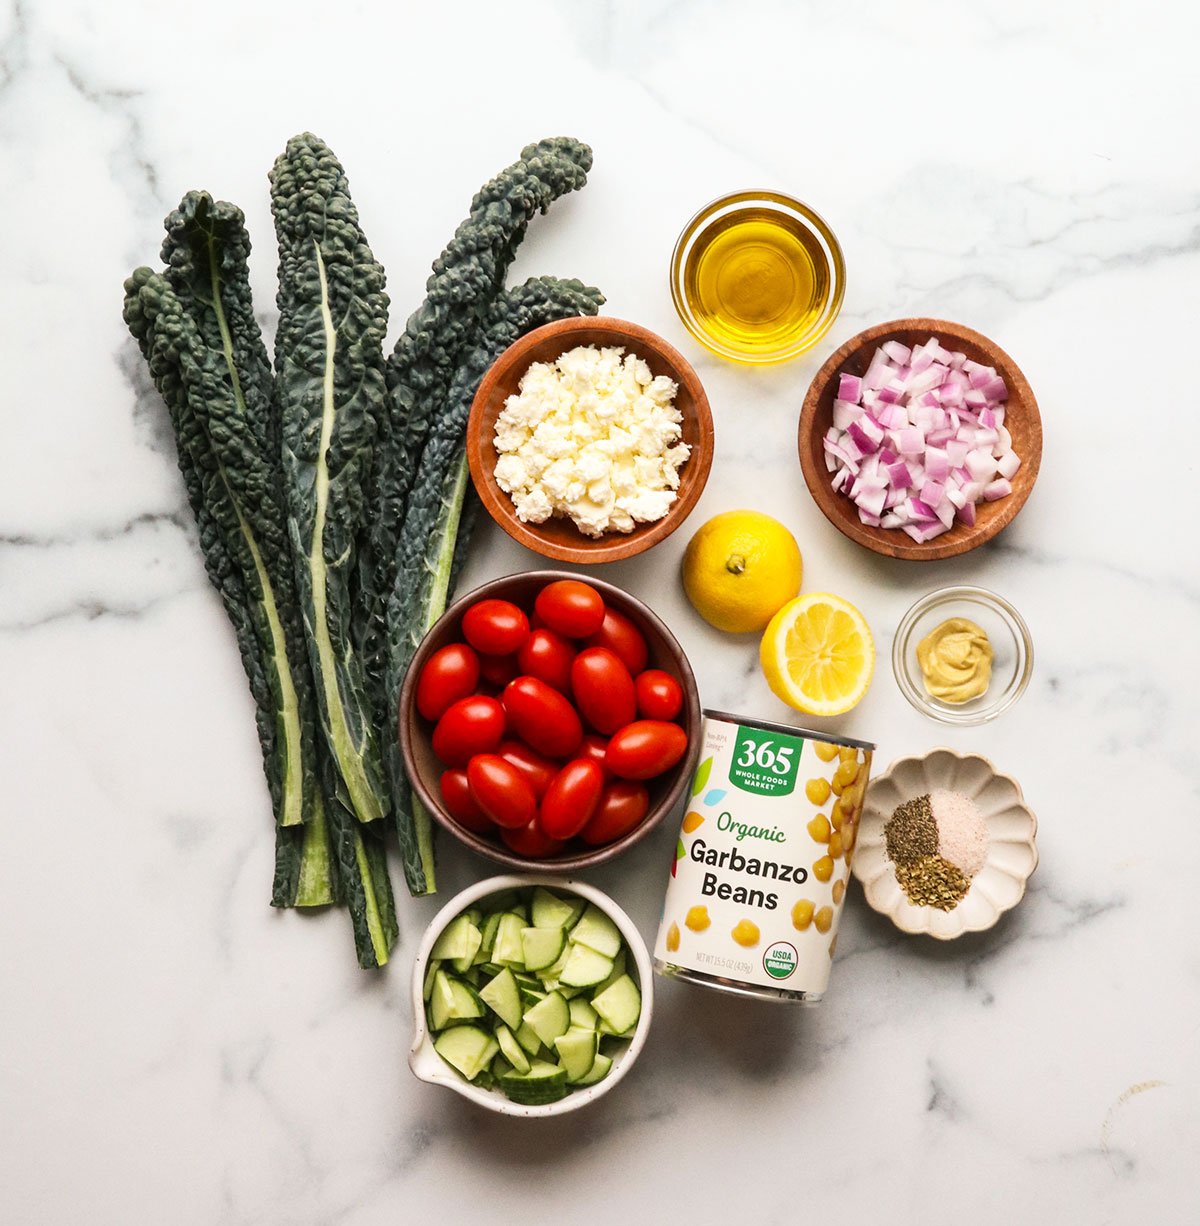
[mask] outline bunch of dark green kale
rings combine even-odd
[[[389,306],[383,269],[366,242],[341,164],[321,140],[307,133],[291,139],[269,176],[279,254],[278,325],[272,364],[254,314],[248,272],[250,244],[240,208],[191,191],[166,220],[162,273],[139,267],[125,283],[124,318],[168,407],[208,573],[234,627],[251,690],[276,821],[274,905],[309,907],[344,901],[350,911],[360,965],[382,966],[397,935],[396,912],[385,859],[386,826],[397,830],[409,890],[420,895],[436,889],[431,822],[408,785],[395,736],[399,689],[416,644],[444,609],[464,555],[474,511],[465,455],[465,426],[474,391],[493,360],[521,334],[556,319],[597,312],[604,298],[578,281],[539,277],[507,290],[505,278],[532,217],[585,183],[592,151],[569,137],[543,140],[483,187],[432,271],[425,300],[411,317],[389,357],[384,352]]]

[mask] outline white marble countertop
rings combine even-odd
[[[1187,527],[1196,499],[1194,354],[1200,291],[1199,9],[1183,3],[816,4],[594,3],[387,6],[15,2],[0,17],[0,120],[6,460],[0,496],[0,804],[5,830],[0,868],[0,1215],[9,1223],[245,1223],[797,1221],[1180,1223],[1200,1218],[1200,971],[1196,736],[1200,570]],[[637,1068],[600,1106],[544,1127],[492,1117],[408,1074],[408,964],[436,900],[400,899],[402,940],[386,973],[357,970],[345,916],[271,912],[269,811],[248,697],[231,632],[202,569],[164,414],[119,318],[122,278],[158,253],[161,217],[193,186],[242,203],[258,246],[252,265],[259,308],[273,304],[274,266],[265,172],[290,133],[309,127],[341,156],[393,299],[393,335],[476,187],[533,139],[567,131],[596,149],[590,185],[535,223],[512,275],[574,274],[605,289],[610,311],[658,329],[691,356],[710,392],[718,437],[713,475],[692,521],[744,504],[785,520],[804,549],[806,588],[834,588],[869,613],[881,659],[870,695],[838,728],[879,741],[879,763],[941,743],[982,752],[1019,779],[1040,820],[1041,865],[1025,903],[989,934],[944,945],[902,936],[851,892],[828,1000],[815,1011],[750,1005],[661,980],[651,1040]],[[871,322],[916,313],[950,317],[989,333],[1018,360],[1037,391],[1046,425],[1043,473],[1025,511],[993,546],[942,564],[886,563],[838,536],[808,499],[794,451],[796,415],[809,378],[832,347]],[[668,254],[682,222],[716,193],[749,185],[782,187],[815,204],[842,237],[850,272],[844,312],[816,353],[781,369],[747,371],[703,354],[675,320],[665,283]],[[995,727],[945,732],[905,706],[886,662],[897,619],[917,594],[956,580],[1000,589],[1029,619],[1038,655],[1030,691]],[[710,706],[783,717],[757,671],[755,644],[711,633],[688,609],[674,580],[688,531],[604,575],[650,600],[683,639]],[[596,879],[653,935],[672,833],[668,828]],[[489,526],[477,534],[466,584],[538,562]],[[488,867],[443,845],[444,897]]]

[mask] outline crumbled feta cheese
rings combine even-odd
[[[631,532],[638,523],[653,522],[665,516],[677,496],[680,468],[690,456],[690,447],[682,441],[682,416],[673,403],[678,387],[669,377],[652,375],[645,361],[620,349],[580,346],[561,355],[554,363],[534,363],[523,376],[517,394],[509,397],[495,424],[495,444],[499,457],[494,473],[498,485],[512,498],[519,519],[538,524],[555,515],[569,517],[583,534],[595,538],[607,531]]]

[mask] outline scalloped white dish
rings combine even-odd
[[[867,791],[852,867],[871,908],[889,917],[904,932],[926,934],[946,941],[967,932],[986,930],[1024,897],[1028,879],[1039,863],[1036,843],[1037,819],[1025,803],[1020,786],[1012,777],[999,773],[989,759],[973,754],[960,754],[948,748],[936,748],[923,756],[896,759],[885,773],[872,780]],[[984,867],[976,874],[964,899],[950,911],[912,904],[897,881],[892,863],[886,856],[884,827],[898,804],[943,787],[972,797],[988,827],[989,843]]]

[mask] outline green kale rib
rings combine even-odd
[[[177,443],[179,465],[196,522],[206,568],[232,622],[254,701],[266,775],[277,817],[277,865],[273,900],[279,905],[320,905],[334,900],[334,885],[321,865],[328,860],[317,840],[305,840],[303,826],[284,824],[285,782],[293,771],[283,715],[286,699],[280,680],[285,668],[278,655],[279,637],[272,615],[272,601],[253,531],[239,508],[227,474],[205,431],[205,410],[210,401],[231,396],[225,366],[205,344],[194,322],[165,278],[147,268],[138,268],[125,283],[124,319],[141,349],[170,414]]]
[[[294,564],[322,730],[354,812],[364,823],[380,818],[389,808],[370,702],[365,691],[361,663],[351,640],[351,579],[355,562],[355,540],[363,515],[363,486],[369,472],[378,419],[386,396],[382,343],[388,319],[383,270],[365,241],[341,165],[324,143],[309,133],[292,138],[271,172],[271,200],[280,252],[278,303],[280,314],[275,351],[275,389],[281,419],[283,466]]]
[[[525,147],[519,160],[486,184],[474,198],[469,214],[433,267],[424,302],[409,319],[387,364],[388,410],[382,419],[378,455],[368,496],[372,515],[361,548],[355,633],[370,680],[378,696],[386,674],[386,602],[394,582],[398,560],[397,543],[409,496],[427,437],[464,353],[478,342],[487,309],[502,289],[511,263],[533,217],[563,195],[582,187],[593,162],[590,147],[572,138],[550,138]]]
[[[465,429],[473,396],[484,374],[501,352],[527,331],[560,318],[596,314],[605,300],[600,292],[577,281],[533,277],[522,286],[501,294],[487,311],[478,343],[467,353],[448,390],[436,425],[429,435],[412,490],[398,547],[399,565],[387,607],[388,649],[386,681],[387,709],[396,710],[404,675],[419,641],[446,608],[456,561],[461,562],[465,536],[462,512],[470,484],[465,453]],[[430,819],[409,788],[398,746],[389,737],[386,754],[393,792],[394,815],[410,891],[415,894],[432,893],[436,888]]]
[[[359,966],[369,969],[385,965],[399,933],[391,884],[387,871],[382,826],[361,824],[352,810],[344,784],[329,753],[321,751],[320,762],[326,800],[323,812],[327,818],[343,898],[349,910]]]

